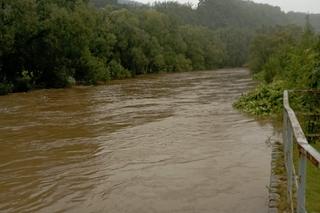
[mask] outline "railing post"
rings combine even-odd
[[[287,135],[288,135],[287,133],[288,129],[287,131],[288,121],[288,116],[286,111],[284,108],[283,117],[283,141],[285,157],[285,162],[286,164],[287,156],[286,157],[287,150]]]
[[[297,211],[299,213],[304,213],[306,212],[305,205],[305,200],[306,182],[307,163],[307,159],[305,153],[300,153],[299,156],[299,183],[298,192]]]
[[[293,211],[293,195],[292,191],[293,171],[293,133],[289,118],[288,113],[285,109],[284,111],[283,118],[283,139],[284,145],[285,161],[287,176],[287,199],[288,205],[290,206],[292,213]]]
[[[291,209],[291,212],[306,213],[306,193],[307,163],[308,161],[318,168],[320,168],[320,153],[313,147],[309,144],[307,139],[303,131],[295,113],[290,106],[288,96],[288,91],[284,91],[283,100],[284,107],[283,128],[283,136],[285,163],[287,174],[287,187],[288,203]],[[294,141],[297,145],[299,150],[298,164],[299,162],[299,170],[297,175],[293,161],[293,153]],[[293,189],[296,189],[294,194]]]
[[[287,160],[287,181],[288,197],[291,208],[293,211],[293,195],[292,191],[293,173],[293,135],[292,126],[290,125],[289,118],[287,121]]]

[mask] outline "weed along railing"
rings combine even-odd
[[[283,118],[283,137],[285,157],[285,163],[287,175],[287,193],[288,203],[290,207],[292,212],[304,213],[307,212],[306,207],[306,190],[307,172],[307,168],[308,160],[312,166],[320,170],[320,153],[309,143],[305,134],[299,122],[295,112],[291,107],[289,101],[289,94],[296,91],[285,91],[283,98],[284,109]],[[320,185],[320,178],[317,184]],[[295,169],[298,165],[298,171]],[[320,202],[320,196],[317,201]],[[296,152],[294,147],[296,147]],[[295,160],[293,159],[297,156]]]

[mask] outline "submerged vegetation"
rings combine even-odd
[[[283,91],[283,82],[275,82],[269,85],[265,84],[261,84],[257,86],[254,90],[240,97],[238,101],[234,103],[234,107],[240,109],[246,113],[253,115],[262,117],[275,115],[281,113],[282,108],[283,94],[282,89]]]

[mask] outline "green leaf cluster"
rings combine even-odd
[[[268,84],[261,84],[257,86],[254,90],[248,93],[243,95],[234,103],[234,107],[246,113],[257,116],[262,117],[266,117],[278,114],[282,112],[283,93],[283,89],[286,83],[279,81]]]

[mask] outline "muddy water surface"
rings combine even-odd
[[[252,86],[248,71],[241,69],[225,70],[171,74],[151,75],[112,83],[111,85],[95,87],[83,87],[61,90],[44,90],[23,94],[16,94],[0,97],[0,212],[71,212],[146,213],[233,212],[266,212],[267,186],[269,177],[270,151],[265,142],[272,135],[273,129],[269,124],[262,125],[231,108],[233,101],[242,93]]]

